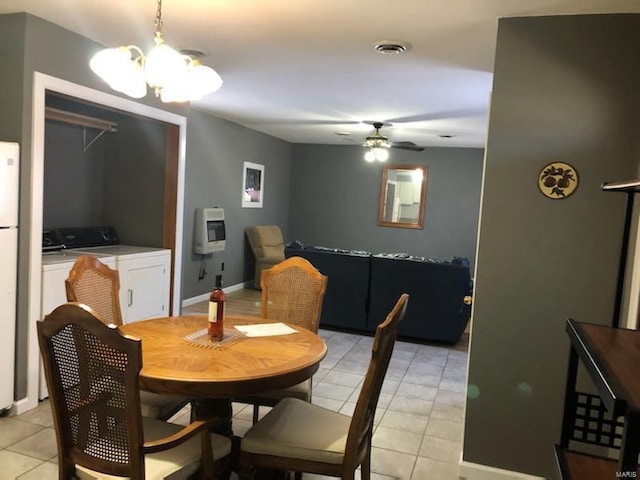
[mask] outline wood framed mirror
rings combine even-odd
[[[423,229],[427,179],[427,167],[416,165],[387,165],[383,167],[379,206],[378,225],[382,226],[418,229]]]

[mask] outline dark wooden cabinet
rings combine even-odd
[[[623,478],[638,478],[638,455],[640,451],[640,332],[578,322],[569,319],[565,327],[571,343],[561,439],[555,450],[561,479],[588,480],[603,480]],[[596,387],[597,395],[576,390],[579,361],[583,364]],[[609,453],[618,450],[619,454],[613,459]],[[602,454],[583,453],[587,451],[598,452]]]

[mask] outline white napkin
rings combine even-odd
[[[236,329],[244,333],[248,337],[259,337],[283,335],[297,333],[297,331],[281,322],[275,323],[256,324],[246,325],[235,325]]]

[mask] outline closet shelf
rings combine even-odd
[[[50,107],[45,107],[45,119],[57,121],[83,127],[83,150],[85,151],[105,133],[114,133],[118,132],[118,123],[93,117],[66,111]],[[91,141],[87,142],[86,135],[86,128],[101,130]]]

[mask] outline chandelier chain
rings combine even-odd
[[[162,39],[162,29],[163,25],[162,16],[162,0],[158,0],[157,3],[157,9],[155,21],[155,26],[156,30],[155,33],[155,37],[158,38]]]

